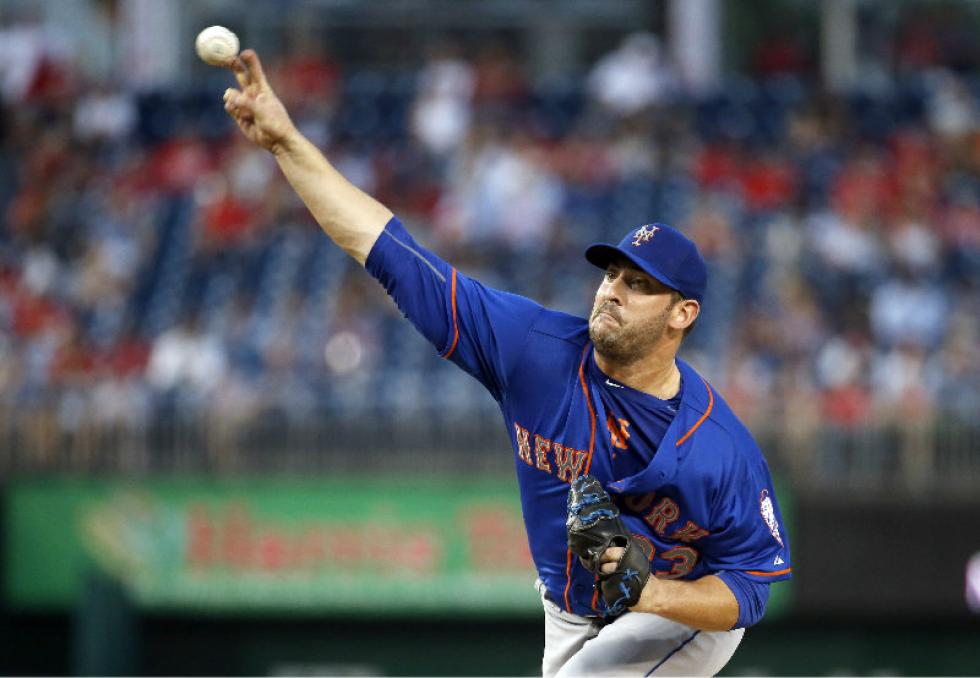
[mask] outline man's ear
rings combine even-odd
[[[675,304],[671,311],[669,325],[675,329],[684,330],[691,326],[700,314],[700,304],[696,300],[690,299],[682,299]]]

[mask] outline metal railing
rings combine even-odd
[[[409,418],[368,417],[349,418],[323,413],[294,419],[274,411],[244,420],[172,412],[155,414],[146,424],[106,425],[86,418],[64,427],[55,411],[18,412],[0,409],[0,474],[73,473],[77,474],[288,473],[354,473],[362,471],[437,473],[507,473],[513,465],[509,442],[499,417],[476,417],[449,425],[434,415]]]
[[[295,419],[277,411],[242,420],[184,413],[157,413],[144,424],[106,425],[84,417],[67,426],[56,410],[0,410],[0,471],[3,475],[52,473],[129,475],[176,474],[320,474],[373,472],[427,474],[511,474],[514,462],[506,431],[499,416],[480,414],[460,420],[424,414],[409,418],[371,417],[345,418],[326,412]],[[821,425],[806,432],[781,429],[754,430],[756,437],[775,473],[788,479],[799,489],[855,491],[980,492],[980,423],[949,420],[909,426],[867,426],[847,429]]]

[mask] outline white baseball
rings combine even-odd
[[[216,25],[203,29],[197,36],[195,45],[198,56],[205,62],[214,66],[220,66],[229,58],[238,54],[240,46],[239,40],[235,33],[222,26]]]

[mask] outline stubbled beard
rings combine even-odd
[[[658,343],[666,331],[669,309],[658,315],[615,327],[605,324],[599,328],[595,323],[600,307],[595,307],[590,318],[589,335],[597,353],[606,358],[622,364],[631,364],[642,358],[650,348]]]

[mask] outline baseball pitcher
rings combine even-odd
[[[480,381],[497,401],[512,442],[526,528],[544,611],[546,641],[542,667],[544,676],[627,675],[714,675],[726,665],[744,634],[764,613],[771,582],[791,577],[789,547],[768,467],[755,442],[713,387],[675,354],[700,313],[706,282],[706,266],[694,243],[672,227],[654,222],[631,229],[618,245],[596,244],[585,250],[586,259],[604,271],[588,319],[549,310],[528,299],[482,286],[419,244],[388,209],[349,183],[295,127],[265,77],[257,54],[248,50],[226,62],[240,85],[225,92],[225,107],[248,139],[270,151],[323,230],[383,285],[403,313],[441,354]]]

